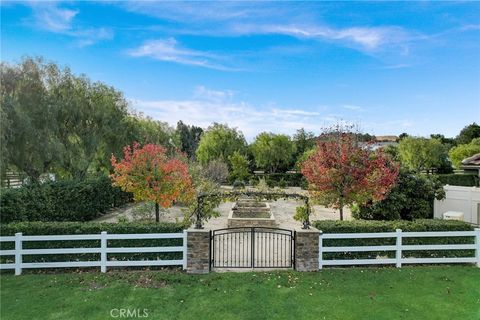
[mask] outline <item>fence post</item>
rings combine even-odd
[[[21,232],[19,233],[15,233],[15,275],[21,275],[22,271],[22,234]]]
[[[187,234],[188,236],[187,230],[183,230],[183,270],[186,270],[187,268]]]
[[[475,237],[476,251],[475,249],[476,255],[476,266],[480,268],[480,228],[475,228]]]
[[[323,267],[323,240],[322,235],[323,237],[323,232],[324,231],[320,230],[319,237],[319,269],[322,269]]]
[[[402,230],[400,229],[396,229],[396,266],[397,268],[401,268],[402,262]]]
[[[102,231],[101,234],[101,262],[100,264],[102,273],[105,273],[107,268],[107,233],[106,231]]]

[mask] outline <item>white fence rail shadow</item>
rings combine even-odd
[[[448,263],[475,263],[477,267],[480,267],[480,228],[477,228],[473,231],[453,231],[431,232],[402,232],[401,228],[394,232],[372,233],[342,233],[326,234],[320,233],[319,240],[319,266],[320,270],[324,266],[359,265],[390,264],[395,264],[397,268],[401,268],[402,264],[420,264],[425,263],[429,264]],[[475,257],[451,257],[419,258],[403,257],[403,251],[417,251],[419,250],[475,250]],[[382,238],[392,238],[396,239],[394,245],[365,246],[324,246],[324,240],[331,239],[369,239]],[[425,237],[436,237],[440,238],[461,237],[474,237],[475,241],[471,244],[430,244],[406,245],[402,244],[402,239],[409,238],[422,238]],[[355,259],[324,259],[323,254],[328,253],[363,252],[380,252],[395,251],[395,258]]]
[[[40,268],[67,268],[90,267],[100,267],[101,272],[106,272],[108,267],[152,266],[181,266],[186,270],[187,237],[186,230],[182,233],[160,233],[138,234],[109,234],[105,231],[98,234],[68,235],[55,235],[25,236],[21,233],[16,233],[15,236],[6,236],[0,237],[0,242],[15,242],[15,249],[11,250],[0,250],[0,256],[14,256],[14,263],[4,263],[0,264],[0,270],[15,269],[15,275],[20,275],[23,269]],[[22,247],[24,242],[61,241],[74,241],[77,240],[83,241],[88,240],[100,240],[100,247],[76,248],[26,249]],[[25,263],[23,260],[23,255],[43,255],[76,254],[88,254],[86,253],[100,254],[100,260],[90,261],[38,262]],[[160,246],[150,247],[146,246],[138,247],[108,247],[108,240],[144,240],[146,239],[183,239],[182,246]],[[164,253],[167,252],[182,252],[182,259],[176,260],[109,260],[107,255],[113,253],[117,254],[128,253]]]

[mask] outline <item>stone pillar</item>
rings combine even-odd
[[[297,229],[294,243],[295,249],[295,270],[305,272],[315,271],[319,271],[319,237],[320,231],[312,227],[309,229]]]
[[[210,269],[210,255],[211,231],[207,229],[187,229],[187,273],[198,274],[204,274],[209,273]]]

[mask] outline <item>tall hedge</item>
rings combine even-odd
[[[15,189],[2,189],[0,196],[0,222],[5,223],[20,221],[88,221],[100,216],[109,209],[126,203],[132,200],[132,195],[124,192],[120,189],[112,186],[109,178],[105,176],[88,179],[83,181],[71,180],[66,180],[30,185]]]
[[[440,175],[436,175],[443,185],[466,186],[479,186],[479,179],[477,175],[473,174],[438,174]]]
[[[108,223],[86,222],[19,222],[0,225],[0,236],[11,236],[18,232],[21,232],[25,235],[37,235],[98,234],[103,231],[112,234],[159,233],[178,233],[189,226],[181,223],[159,223],[151,224],[131,222],[127,223]],[[33,241],[23,242],[23,248],[33,249],[50,248],[87,248],[100,246],[100,240],[75,240],[73,241]],[[182,246],[182,239],[143,239],[141,240],[108,240],[107,246],[112,247]],[[38,255],[24,256],[22,261],[27,262],[81,261],[99,260],[99,254],[60,254],[56,255]],[[182,252],[169,252],[165,253],[153,253],[109,254],[108,259],[125,260],[177,259],[182,259]],[[3,250],[9,250],[14,249],[14,243],[10,242],[1,242],[0,247]],[[13,257],[5,256],[0,259],[1,263],[8,263],[13,261]]]
[[[313,226],[325,233],[364,233],[387,232],[394,232],[397,228],[405,232],[451,231],[469,231],[473,230],[473,226],[465,222],[450,220],[428,219],[420,219],[413,221],[406,221],[402,220],[390,221],[361,220],[345,221],[326,220],[322,221],[314,221]],[[327,239],[323,240],[324,246],[366,246],[395,245],[396,238],[384,238],[362,239],[354,238],[352,239]],[[403,238],[402,243],[406,245],[427,244],[474,244],[474,237],[426,237],[422,238]],[[475,254],[475,250],[429,250],[427,251],[403,251],[403,257],[423,257],[427,258],[444,257],[473,257]],[[385,256],[391,258],[395,257],[395,251],[381,251],[377,252],[355,252],[323,253],[324,259],[373,259],[379,256]]]

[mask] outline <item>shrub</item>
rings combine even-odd
[[[264,179],[266,180],[270,187],[280,186],[280,182],[283,180],[285,182],[285,186],[296,187],[303,187],[307,186],[306,181],[301,173],[273,173],[271,174],[256,174],[255,177],[257,180]],[[283,186],[283,181],[282,184]]]
[[[282,188],[286,188],[287,187],[287,183],[283,178],[279,181],[278,186],[278,187]]]
[[[362,233],[385,232],[393,232],[397,229],[407,232],[446,231],[468,231],[473,230],[473,226],[465,222],[450,220],[428,219],[418,219],[420,220],[410,221],[399,220],[393,221],[366,221],[362,220],[346,221],[336,221],[332,220],[314,221],[313,226],[325,233]],[[395,238],[385,238],[363,239],[353,238],[355,239],[327,239],[323,240],[324,246],[362,246],[395,245]],[[429,237],[423,238],[403,238],[401,243],[410,245],[425,244],[470,244],[474,243],[474,237],[443,237],[441,238]],[[422,251],[403,251],[403,257],[457,257],[474,256],[474,250],[438,250]],[[395,257],[395,252],[389,251],[383,251],[379,252],[355,252],[323,253],[324,259],[370,259],[380,256],[387,256],[391,258]]]
[[[26,186],[16,189],[3,189],[0,198],[1,213],[0,218],[2,223],[7,223],[17,221],[87,221],[95,218],[107,212],[108,209],[127,203],[132,199],[131,194],[123,192],[118,188],[112,186],[109,178],[105,176],[89,179],[83,181],[71,180],[64,180]]]
[[[243,181],[237,180],[233,183],[233,188],[236,189],[244,189],[245,187],[245,183]]]
[[[410,220],[422,218],[429,218],[433,217],[433,203],[435,198],[442,199],[445,194],[441,184],[435,177],[422,175],[417,175],[406,172],[401,172],[397,184],[384,200],[352,208],[352,214],[355,219],[378,220],[396,220],[401,219]]]
[[[202,169],[202,173],[205,178],[219,184],[224,183],[227,179],[229,175],[228,165],[224,162],[223,161],[218,159],[219,160],[214,160],[210,162],[205,166]]]
[[[443,185],[466,186],[479,186],[479,180],[477,175],[473,174],[443,174],[441,175],[436,175],[436,176]]]
[[[119,223],[75,222],[18,222],[0,225],[0,236],[11,236],[18,232],[22,232],[25,235],[54,235],[77,234],[98,234],[103,231],[113,234],[157,233],[178,233],[189,226],[181,223],[162,223],[148,224],[131,222],[127,223]],[[76,240],[74,241],[30,241],[22,243],[24,248],[60,248],[64,247],[81,248],[99,247],[99,240]],[[115,247],[122,247],[163,246],[182,246],[182,239],[142,239],[140,240],[108,240],[108,246]],[[24,262],[70,261],[78,259],[85,261],[99,259],[99,254],[62,254],[60,255],[36,255],[24,256]],[[126,260],[157,259],[181,259],[182,253],[172,252],[174,253],[144,253],[122,254],[108,254],[109,259]],[[1,245],[2,250],[14,249],[14,243],[10,242],[2,242]],[[9,257],[2,257],[3,264]]]

